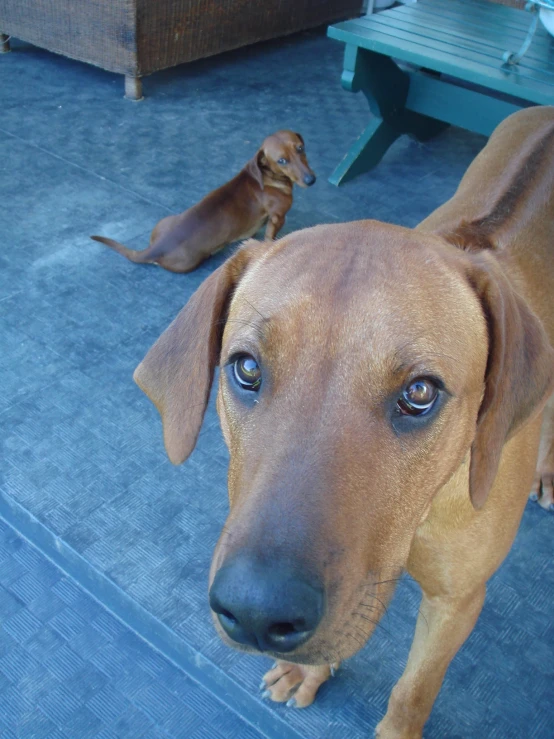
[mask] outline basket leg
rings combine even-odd
[[[125,78],[125,98],[135,101],[143,100],[142,87],[142,80],[140,77],[136,77],[127,75]]]
[[[11,49],[10,50],[9,36],[3,33],[0,33],[0,53],[6,53],[10,51]]]

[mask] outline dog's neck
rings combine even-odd
[[[456,197],[441,207],[420,225],[425,228],[428,222],[433,224],[432,228],[458,248],[468,251],[494,250],[502,248],[503,244],[512,243],[527,226],[528,218],[541,207],[549,212],[553,198],[554,174],[549,164],[554,142],[554,125],[550,123],[532,136],[528,137],[501,169],[492,169],[493,174],[487,179],[487,171],[483,160],[480,156],[469,171],[470,175],[466,175],[459,188]]]
[[[279,189],[290,195],[293,189],[293,183],[291,179],[284,175],[278,174],[274,172],[270,169],[262,166],[262,173],[264,185]]]

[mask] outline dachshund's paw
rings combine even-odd
[[[550,469],[546,470],[544,467],[537,470],[530,495],[530,499],[538,502],[540,506],[547,510],[554,511],[554,470]]]
[[[286,702],[288,707],[303,708],[309,706],[314,700],[319,687],[332,675],[338,667],[338,663],[333,665],[309,666],[278,661],[263,677],[261,685],[262,697],[278,702]]]

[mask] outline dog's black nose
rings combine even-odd
[[[324,604],[323,591],[314,587],[290,572],[276,565],[261,565],[246,558],[241,558],[223,566],[216,574],[209,595],[210,605],[223,629],[233,641],[254,647],[258,650],[283,653],[292,651],[307,641],[314,633],[323,615]]]
[[[314,184],[316,180],[316,176],[313,174],[306,174],[304,177],[304,183],[308,186],[310,186]]]

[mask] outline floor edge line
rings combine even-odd
[[[303,739],[303,737],[279,718],[255,702],[249,693],[230,678],[216,665],[187,643],[169,627],[150,613],[104,574],[97,570],[80,554],[65,542],[4,491],[0,491],[0,518],[33,547],[71,578],[96,601],[149,646],[184,672],[242,720],[270,739]],[[240,711],[247,712],[249,719]],[[227,701],[221,694],[228,696]]]

